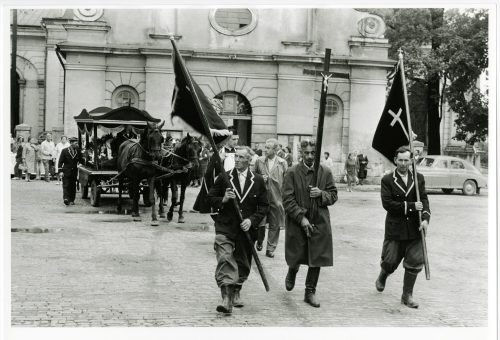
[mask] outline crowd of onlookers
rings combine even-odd
[[[56,184],[60,184],[61,180],[57,174],[58,172],[57,166],[60,154],[63,149],[70,145],[66,136],[62,136],[59,142],[55,145],[51,133],[47,133],[39,138],[30,136],[26,139],[22,136],[18,136],[15,140],[11,137],[11,157],[12,167],[11,173],[12,179],[17,180],[23,179],[28,182],[34,179],[40,180],[42,179],[49,183],[51,179],[56,180]]]
[[[57,165],[60,154],[62,150],[70,145],[66,136],[62,136],[57,144],[52,140],[52,133],[47,133],[38,138],[31,136],[26,139],[22,136],[19,136],[15,139],[11,138],[11,160],[12,164],[11,176],[15,180],[23,179],[29,181],[35,179],[40,180],[42,179],[48,182],[52,179],[57,180],[56,184],[60,184],[61,181],[57,174],[58,172]],[[347,191],[351,191],[356,184],[362,185],[366,178],[368,159],[365,155],[354,152],[350,152],[347,157],[344,167],[344,171],[343,182],[347,183]],[[195,176],[191,183],[191,187],[199,187],[205,174],[210,157],[213,155],[213,151],[209,143],[201,142],[201,147],[199,155],[199,165],[195,171]],[[292,151],[290,147],[279,144],[276,155],[287,162],[288,168],[294,164]],[[263,157],[264,153],[257,142],[252,150],[251,148],[252,157],[250,165],[250,169],[254,169],[255,163],[259,157]],[[333,172],[334,164],[329,152],[324,152],[324,156],[320,162],[330,168]],[[168,136],[165,143],[167,149],[173,149],[180,141],[172,137]],[[107,146],[104,151],[100,150],[99,154],[105,159],[111,157],[109,143],[101,143]],[[302,161],[298,156],[298,162]]]

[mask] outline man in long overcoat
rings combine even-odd
[[[394,161],[397,167],[394,171],[384,176],[381,182],[381,193],[382,205],[387,212],[385,222],[385,232],[381,260],[381,271],[376,281],[376,288],[380,293],[384,290],[387,277],[394,272],[402,260],[405,270],[401,303],[411,308],[418,308],[418,304],[412,299],[413,289],[418,274],[422,269],[424,262],[420,230],[426,231],[430,218],[430,212],[429,203],[425,189],[425,182],[423,174],[417,173],[420,201],[417,201],[416,188],[414,183],[413,174],[409,171],[412,155],[409,147],[401,147],[396,150]],[[422,222],[419,221],[419,211],[421,212]]]
[[[280,228],[285,227],[285,214],[282,200],[281,191],[283,184],[283,180],[288,166],[285,160],[277,155],[279,148],[278,140],[271,138],[266,141],[265,150],[265,156],[259,157],[255,164],[255,172],[263,176],[267,189],[269,204],[269,211],[260,226],[257,244],[257,249],[261,251],[263,241],[265,237],[265,223],[269,224],[268,236],[267,243],[266,256],[273,258],[279,239]]]
[[[232,307],[243,307],[243,303],[240,299],[240,291],[250,272],[252,257],[252,247],[257,237],[257,229],[261,221],[266,214],[269,208],[266,188],[262,176],[254,173],[249,169],[251,155],[249,147],[240,147],[235,153],[235,166],[233,170],[227,172],[231,188],[227,188],[223,174],[218,176],[214,184],[209,191],[208,200],[211,205],[218,213],[215,218],[215,237],[214,248],[216,252],[217,264],[215,275],[216,281],[221,290],[222,301],[217,307],[217,312],[232,313]],[[232,200],[237,200],[243,221],[239,221]],[[245,234],[248,230],[253,243],[249,242]]]
[[[285,282],[287,291],[291,291],[295,284],[295,278],[301,264],[309,265],[308,271],[306,276],[304,301],[315,307],[321,307],[315,293],[321,267],[333,266],[333,258],[332,235],[328,206],[333,205],[337,200],[337,191],[331,171],[326,166],[320,165],[318,171],[318,186],[313,181],[313,171],[316,144],[314,140],[303,140],[301,144],[301,151],[302,161],[288,170],[285,176],[283,187],[283,202],[286,214],[285,241],[285,256],[288,267],[289,267]],[[317,212],[313,215],[311,208],[311,199],[315,199],[317,206]]]
[[[82,155],[78,147],[78,139],[74,137],[69,138],[70,146],[62,150],[59,159],[58,166],[58,170],[62,178],[63,188],[63,200],[65,205],[74,204],[75,197],[76,191],[76,184],[78,171],[77,168],[78,163],[83,164],[83,160]]]

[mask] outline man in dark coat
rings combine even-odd
[[[59,159],[58,167],[60,175],[62,179],[63,185],[63,199],[65,205],[74,204],[76,189],[77,173],[78,175],[77,167],[78,163],[83,164],[83,159],[80,151],[78,147],[78,139],[74,137],[69,138],[70,146],[62,150]]]
[[[306,140],[301,142],[301,151],[302,161],[288,169],[284,179],[282,193],[284,209],[286,213],[285,240],[285,256],[288,267],[289,267],[285,282],[287,291],[291,291],[295,284],[295,278],[301,264],[309,265],[305,285],[306,287],[304,301],[315,307],[321,307],[315,293],[320,271],[320,267],[333,266],[333,258],[332,235],[328,206],[333,205],[337,200],[337,191],[330,168],[320,164],[318,171],[318,185],[312,182],[315,151],[316,145],[314,140]],[[311,216],[311,199],[315,199],[318,207],[316,215]]]
[[[254,173],[248,168],[251,159],[250,148],[242,147],[236,150],[235,159],[235,166],[233,170],[227,172],[231,187],[227,187],[223,176],[219,176],[209,191],[208,199],[212,207],[218,211],[215,220],[215,230],[216,234],[214,248],[216,252],[217,264],[215,275],[217,285],[221,288],[222,302],[217,307],[217,311],[225,313],[232,313],[232,307],[243,307],[240,297],[240,291],[250,272],[252,257],[251,247],[257,238],[257,233],[259,224],[269,209],[266,187],[262,176]],[[239,221],[232,200],[237,200],[244,221]],[[252,239],[252,243],[248,242],[245,234],[248,230]]]
[[[376,281],[376,288],[380,293],[384,290],[387,277],[394,272],[402,260],[405,271],[401,303],[411,308],[418,308],[418,304],[413,299],[412,294],[417,275],[422,269],[424,262],[420,230],[426,231],[430,218],[429,202],[426,193],[424,176],[418,172],[418,188],[420,195],[420,201],[417,201],[416,189],[414,182],[413,174],[409,171],[413,155],[408,147],[400,147],[395,154],[395,163],[397,167],[393,172],[384,176],[381,182],[381,193],[382,205],[387,212],[385,222],[385,233],[381,258],[381,271]],[[419,211],[422,215],[422,223],[419,222]]]

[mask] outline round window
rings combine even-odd
[[[113,96],[113,101],[114,107],[130,106],[138,108],[138,95],[136,91],[132,87],[126,86],[120,86],[114,91]]]
[[[227,35],[242,35],[250,33],[256,26],[257,22],[256,16],[250,9],[242,8],[219,8],[210,11],[209,17],[212,27],[220,33]]]

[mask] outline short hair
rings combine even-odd
[[[324,152],[324,154],[327,154],[325,155],[330,156],[329,152]]]
[[[238,147],[234,149],[239,150],[246,150],[248,155],[248,159],[251,159],[252,155],[252,151],[250,147],[246,146],[238,146]]]
[[[393,157],[397,158],[398,154],[401,153],[409,152],[410,154],[410,158],[414,157],[413,156],[413,154],[408,146],[403,146],[399,147],[395,152],[395,156]]]
[[[277,139],[273,138],[270,138],[266,140],[266,144],[268,143],[272,143],[273,145],[273,149],[276,150],[278,149],[280,145]]]
[[[300,142],[300,145],[301,149],[308,147],[306,146],[316,147],[316,143],[315,139],[305,139]]]
[[[61,135],[61,140],[64,138],[68,139],[68,137],[64,135],[62,137]]]

